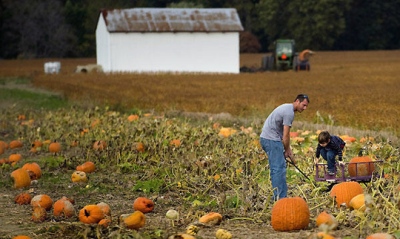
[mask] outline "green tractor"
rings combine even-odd
[[[295,41],[291,39],[279,39],[274,42],[274,48],[272,54],[262,57],[261,68],[268,71],[274,70],[277,71],[286,71],[291,69],[296,70],[296,65],[298,61],[298,55],[295,50]]]

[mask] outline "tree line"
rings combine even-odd
[[[280,38],[286,38],[295,39],[298,49],[310,48],[317,50],[333,51],[338,50],[384,50],[399,49],[400,45],[400,1],[396,0],[247,0],[195,0],[179,1],[157,0],[95,0],[0,0],[0,58],[7,59],[23,58],[66,57],[95,57],[96,51],[96,45],[95,32],[99,15],[101,9],[148,7],[161,8],[167,7],[174,8],[236,8],[244,28],[240,36],[240,52],[267,52],[274,41]]]

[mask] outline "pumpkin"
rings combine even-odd
[[[28,193],[21,193],[17,195],[14,199],[15,203],[21,205],[27,205],[31,203],[32,196]]]
[[[53,204],[53,200],[48,195],[44,194],[40,194],[33,197],[31,201],[31,206],[34,207],[41,207],[47,210],[48,211],[52,208]]]
[[[104,228],[106,228],[110,225],[111,221],[111,219],[107,218],[103,218],[105,219],[100,220],[98,224],[100,226]]]
[[[335,198],[338,209],[343,203],[346,207],[349,207],[349,203],[352,198],[357,195],[363,193],[363,189],[359,183],[357,182],[342,182],[333,186],[330,192],[330,196],[334,198]]]
[[[365,211],[366,207],[365,201],[365,197],[364,193],[362,193],[355,196],[350,200],[349,205],[350,208],[361,211]]]
[[[43,145],[43,143],[41,141],[37,140],[35,140],[32,144],[32,148],[36,148],[44,146]]]
[[[102,210],[99,206],[95,205],[87,205],[79,211],[79,220],[84,223],[87,224],[92,224],[97,223],[104,218],[104,214]]]
[[[5,153],[5,149],[6,150],[4,146],[0,144],[0,155]]]
[[[42,174],[40,166],[36,163],[35,162],[31,163],[27,163],[22,166],[22,168],[26,170],[29,174],[31,178],[31,180],[36,180],[40,178],[41,178]]]
[[[90,161],[88,161],[82,164],[83,165],[78,165],[76,168],[77,171],[82,171],[86,173],[90,173],[94,172],[96,168],[94,163]]]
[[[146,219],[144,213],[140,211],[135,211],[134,213],[127,215],[121,215],[123,220],[123,224],[126,228],[130,229],[134,229],[137,230],[145,225],[145,221]]]
[[[17,153],[13,154],[10,154],[8,160],[9,158],[9,163],[12,163],[10,164],[14,165],[22,159],[22,155]]]
[[[18,235],[12,238],[13,239],[31,239],[31,237],[24,235]]]
[[[359,157],[355,157],[350,160],[348,166],[348,170],[349,174],[351,177],[360,176],[371,176],[375,169],[375,166],[372,159],[370,157],[366,156],[363,156]]]
[[[72,203],[64,196],[63,197],[55,202],[53,206],[53,215],[57,217],[59,217],[63,216],[67,218],[69,218],[75,216],[75,209]]]
[[[142,142],[138,142],[134,144],[134,149],[139,152],[143,152],[145,151],[145,147],[143,143]]]
[[[221,127],[219,132],[218,135],[222,137],[227,138],[233,134],[234,134],[238,131],[229,127]]]
[[[93,149],[98,151],[102,151],[102,150],[106,149],[107,145],[107,143],[106,142],[102,140],[97,140],[99,141],[95,141],[93,144]]]
[[[314,239],[336,239],[335,237],[325,232],[318,232],[317,234],[316,232],[316,238]]]
[[[34,207],[33,209],[32,218],[31,216],[32,221],[37,222],[42,222],[46,220],[47,216],[47,212],[45,208],[39,207]]]
[[[169,146],[175,147],[179,147],[181,145],[181,141],[178,139],[175,139],[171,140],[169,144],[171,145]]]
[[[395,239],[395,237],[390,234],[386,233],[376,233],[372,234],[366,237],[366,239]]]
[[[135,114],[130,115],[128,117],[128,121],[130,122],[135,121],[139,119],[139,116]]]
[[[230,239],[232,238],[232,234],[228,231],[224,229],[218,229],[216,232],[216,239]]]
[[[1,140],[0,141],[0,148],[4,148],[4,150],[8,149],[9,147],[9,146],[5,141]]]
[[[71,178],[72,182],[77,183],[83,182],[87,182],[88,180],[86,173],[82,171],[74,171],[72,174]]]
[[[221,223],[222,219],[222,215],[218,213],[214,212],[210,212],[206,214],[199,218],[199,222],[202,223],[210,225],[217,225]]]
[[[326,211],[322,211],[317,217],[316,220],[316,224],[318,227],[323,224],[328,225],[330,229],[334,230],[335,229],[336,229],[338,225],[338,221],[337,220],[333,215],[326,212]]]
[[[286,198],[283,198],[277,201],[274,205],[271,212],[271,224],[274,230],[279,231],[288,231],[305,229],[308,227],[310,220],[310,214],[308,205],[304,199],[299,197],[290,197]]]
[[[15,170],[11,173],[11,177],[13,178],[14,182],[14,188],[18,189],[30,186],[31,182],[30,176],[28,172],[24,169],[20,168]]]
[[[8,146],[10,149],[14,149],[23,147],[23,143],[19,140],[15,140],[11,141],[8,145]]]
[[[103,212],[105,216],[111,216],[111,211],[110,207],[107,203],[101,202],[97,204],[98,208],[99,206],[100,208]]]
[[[51,142],[48,147],[48,149],[50,153],[54,153],[55,154],[60,152],[61,150],[61,144],[59,142],[55,141],[53,142]]]
[[[139,197],[134,201],[133,205],[133,209],[137,211],[140,211],[144,213],[148,213],[152,211],[153,211],[154,207],[154,203],[152,200],[145,197]]]

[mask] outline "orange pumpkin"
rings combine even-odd
[[[34,207],[33,210],[32,217],[31,217],[34,222],[42,222],[46,220],[47,216],[47,212],[45,208],[39,207]]]
[[[363,193],[363,189],[359,183],[357,182],[342,182],[333,186],[330,192],[330,196],[334,198],[335,198],[338,209],[343,203],[346,207],[349,207],[349,203],[352,198],[357,195]]]
[[[72,182],[77,183],[83,182],[87,182],[88,180],[86,173],[82,171],[74,171],[71,177]]]
[[[148,213],[152,211],[153,211],[154,207],[154,203],[152,200],[145,197],[139,197],[134,201],[133,205],[133,209],[137,211],[140,211],[144,213]]]
[[[325,232],[319,232],[316,234],[316,238],[319,239],[336,239],[335,237]]]
[[[83,164],[76,167],[77,172],[78,171],[81,171],[86,173],[90,173],[94,172],[96,168],[94,163],[90,161],[88,161],[84,163]]]
[[[14,199],[15,203],[22,205],[26,205],[30,204],[32,197],[29,193],[21,193],[17,195]]]
[[[5,153],[6,150],[4,146],[0,144],[0,155]]]
[[[30,175],[29,174],[25,169],[20,168],[15,170],[11,173],[11,177],[13,178],[14,182],[14,188],[18,189],[21,188],[25,187],[29,187],[31,183]]]
[[[55,154],[60,152],[61,150],[61,144],[59,142],[55,141],[53,142],[51,142],[48,147],[48,149],[50,153],[54,153]]]
[[[200,216],[199,222],[202,223],[210,225],[217,225],[221,223],[222,219],[222,215],[218,213],[214,212],[210,212],[205,215],[201,217]]]
[[[16,154],[10,154],[9,157],[9,162],[13,165],[14,165],[21,160],[22,160],[22,155],[18,153],[14,153]]]
[[[31,206],[34,207],[40,207],[45,209],[48,211],[52,208],[53,204],[53,200],[48,195],[44,194],[40,194],[33,197],[31,201]]]
[[[105,218],[101,220],[100,220],[98,224],[100,226],[104,228],[106,228],[110,225],[111,221],[111,219],[109,218]]]
[[[18,235],[12,238],[13,239],[31,239],[31,237],[24,235]]]
[[[57,217],[58,217],[65,216],[63,217],[69,218],[73,216],[75,216],[75,209],[72,203],[64,196],[63,197],[55,202],[53,206],[53,215]]]
[[[11,141],[8,145],[8,146],[10,149],[14,149],[23,147],[23,143],[19,140],[15,140]]]
[[[36,148],[44,146],[43,145],[43,143],[41,141],[37,140],[35,140],[32,144],[32,148]]]
[[[144,214],[140,211],[135,211],[135,212],[126,216],[122,215],[122,221],[124,226],[129,229],[133,229],[137,230],[145,225],[145,223],[146,219]]]
[[[36,163],[35,162],[31,163],[27,163],[22,166],[23,169],[27,170],[31,178],[31,180],[36,180],[41,178],[42,174],[40,166]]]
[[[131,121],[135,121],[139,119],[139,116],[135,114],[130,115],[128,117],[128,121],[133,122]]]
[[[355,196],[350,200],[349,205],[350,208],[361,211],[365,211],[366,210],[365,197],[364,193],[362,193]]]
[[[107,148],[107,144],[106,142],[102,140],[97,140],[99,141],[95,141],[93,144],[93,149],[99,151],[101,151]]]
[[[395,239],[395,237],[390,234],[386,233],[376,233],[372,234],[366,237],[366,239]]]
[[[279,231],[288,231],[305,229],[308,227],[310,220],[310,214],[308,205],[304,199],[299,197],[290,197],[286,198],[283,198],[277,201],[274,205],[271,212],[271,224],[274,230]]]
[[[337,220],[333,215],[328,213],[325,211],[323,211],[317,216],[316,221],[316,225],[319,226],[323,224],[325,224],[329,226],[332,230],[336,229],[338,225],[338,221]]]
[[[4,148],[4,150],[6,150],[10,147],[9,146],[5,141],[1,140],[0,141],[0,148]]]
[[[143,143],[142,142],[138,142],[134,144],[136,151],[140,152],[144,152],[145,151],[145,147]]]
[[[181,141],[178,139],[174,139],[170,141],[170,146],[177,147],[179,147],[181,145]]]
[[[92,224],[97,223],[104,218],[104,214],[102,210],[99,206],[95,205],[87,205],[79,211],[79,220],[84,223],[87,224]]]
[[[360,157],[355,157],[350,160],[348,166],[349,175],[353,177],[358,176],[371,176],[375,169],[375,166],[372,159],[370,157],[366,156],[362,156]]]

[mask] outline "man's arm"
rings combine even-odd
[[[293,160],[293,154],[290,145],[290,126],[284,125],[283,132],[283,137],[282,141],[284,148],[285,152],[284,153],[285,157],[288,157]]]

